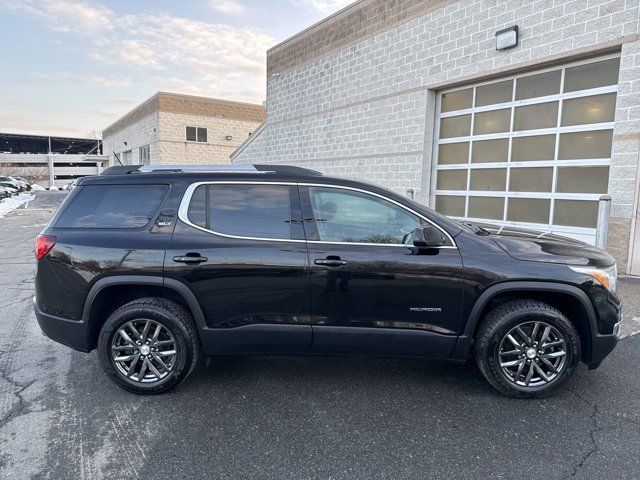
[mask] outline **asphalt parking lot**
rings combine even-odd
[[[453,478],[640,478],[640,335],[628,335],[598,370],[589,372],[582,366],[563,391],[550,399],[531,401],[513,400],[500,396],[486,383],[474,366],[422,360],[251,357],[202,360],[189,380],[169,394],[153,397],[134,396],[117,388],[104,378],[94,354],[81,354],[42,337],[32,312],[34,264],[32,242],[65,193],[41,192],[27,205],[0,219],[0,478],[210,478],[304,479]],[[620,289],[629,302],[624,330],[627,335],[640,329],[640,318],[633,319],[640,294],[639,281],[626,280]]]

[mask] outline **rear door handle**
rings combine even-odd
[[[340,259],[338,258],[329,258],[325,259],[315,259],[313,264],[320,265],[333,267],[337,267],[345,265],[349,262]]]
[[[173,257],[173,261],[178,263],[193,264],[197,264],[202,263],[208,261],[208,257],[204,257],[199,254],[188,254],[184,256],[177,256]]]

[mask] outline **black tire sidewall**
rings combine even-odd
[[[511,314],[506,314],[498,319],[490,333],[489,339],[486,345],[477,345],[477,362],[482,372],[492,385],[504,394],[519,398],[537,398],[547,396],[561,385],[572,375],[580,360],[581,350],[579,335],[571,322],[559,312],[552,309],[530,309]],[[506,378],[500,367],[498,354],[501,342],[505,335],[516,326],[529,321],[543,321],[555,327],[564,337],[567,348],[567,357],[564,368],[558,376],[549,383],[534,387],[526,387],[517,385]]]
[[[134,393],[160,393],[170,389],[182,381],[189,372],[193,360],[194,352],[187,340],[189,333],[181,324],[173,319],[170,313],[161,308],[136,306],[129,307],[125,305],[110,316],[105,323],[100,334],[98,342],[98,354],[101,366],[110,378],[123,388]],[[137,319],[149,319],[160,323],[170,331],[176,341],[177,353],[175,365],[169,375],[157,382],[146,384],[127,378],[120,373],[117,369],[111,355],[111,346],[113,338],[119,328],[128,322]]]

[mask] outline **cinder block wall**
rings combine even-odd
[[[229,156],[248,136],[258,128],[259,123],[232,119],[214,117],[202,115],[192,115],[168,112],[160,112],[159,119],[159,126],[161,134],[159,163],[198,164],[208,163],[225,164],[230,163]],[[185,132],[186,126],[207,127],[207,143],[187,142]],[[232,136],[232,140],[225,140],[228,135]]]
[[[634,200],[640,126],[640,84],[638,70],[638,42],[640,6],[638,0],[542,0],[532,1],[460,0],[400,0],[393,2],[370,0],[361,3],[269,51],[267,87],[267,128],[234,161],[241,163],[266,162],[296,164],[329,173],[374,181],[402,193],[412,188],[418,200],[428,203],[433,131],[433,92],[453,85],[512,73],[622,48],[620,83],[610,183],[610,191],[613,197],[613,215],[610,245],[624,273],[627,264],[631,218]],[[501,52],[495,51],[495,31],[518,24],[521,35],[518,47]]]
[[[258,128],[265,119],[265,106],[210,98],[163,92],[159,92],[103,130],[103,152],[110,156],[111,164],[117,164],[113,154],[114,150],[122,159],[122,153],[132,149],[132,164],[140,163],[138,147],[150,144],[150,162],[170,164],[181,163],[229,163],[229,155]],[[186,142],[186,126],[207,127],[207,142]],[[231,140],[226,140],[227,136],[231,136]]]
[[[103,154],[109,156],[111,165],[119,165],[114,156],[114,150],[122,162],[123,158],[122,153],[128,150],[132,150],[132,163],[136,164],[140,163],[138,148],[145,145],[150,145],[150,157],[152,163],[158,163],[160,158],[159,131],[158,133],[159,119],[159,112],[155,111],[139,119],[134,123],[123,128],[112,132],[103,138]],[[126,140],[127,145],[123,145]]]
[[[640,155],[640,40],[633,42],[625,43],[622,47],[618,92],[616,106],[612,156],[612,163],[610,168],[609,193],[612,198],[612,206],[608,245],[608,251],[616,257],[620,272],[629,273],[629,262],[632,252],[630,246],[633,223]],[[640,256],[640,251],[634,253]]]

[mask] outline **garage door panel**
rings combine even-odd
[[[562,70],[557,70],[555,71],[547,72],[540,74],[526,76],[518,79],[516,89],[516,100],[523,100],[531,98],[553,95],[560,93]]]
[[[437,163],[435,167],[433,200],[437,210],[447,215],[465,219],[491,220],[502,225],[530,226],[595,242],[598,197],[608,191],[608,172],[611,161],[613,126],[616,104],[619,55],[611,54],[606,56],[487,82],[439,94],[438,114],[443,116],[438,120],[439,130],[436,134]]]

